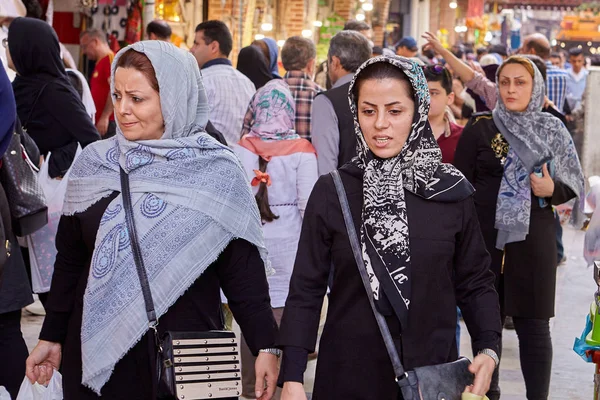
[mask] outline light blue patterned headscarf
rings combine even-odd
[[[504,104],[498,88],[498,101],[493,111],[493,121],[510,146],[504,166],[504,172],[499,191],[496,208],[495,227],[498,231],[496,247],[503,250],[506,244],[525,240],[529,232],[531,205],[531,184],[529,175],[534,172],[534,168],[539,167],[550,161],[554,168],[553,179],[566,184],[581,200],[584,189],[584,178],[580,163],[571,136],[561,121],[548,113],[542,112],[545,99],[545,82],[540,72],[533,62],[526,60],[532,65],[534,72],[532,95],[527,109],[523,112],[513,112],[508,110]],[[574,216],[578,215],[578,203],[572,212]],[[497,71],[497,82],[502,68]]]
[[[114,91],[114,75],[119,58],[127,51],[134,50],[145,54],[153,65],[159,85],[161,106],[166,130],[161,140],[128,141],[117,126],[116,138],[97,142],[87,147],[73,165],[63,212],[69,216],[84,211],[100,199],[121,191],[119,171],[120,166],[129,174],[135,222],[156,310],[159,317],[191,286],[234,238],[242,238],[255,245],[267,263],[259,212],[244,171],[233,152],[206,134],[204,128],[208,120],[208,104],[197,63],[191,54],[162,41],[144,41],[120,50],[113,61],[111,86]],[[82,383],[98,394],[111,375],[116,363],[132,348],[149,329],[142,292],[134,263],[126,225],[122,198],[119,194],[108,206],[100,222],[85,293],[81,334],[83,375]]]

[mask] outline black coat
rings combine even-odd
[[[332,273],[327,319],[320,343],[313,400],[359,399],[396,400],[399,392],[391,363],[371,309],[354,259],[331,175],[324,175],[317,181],[306,208],[296,261],[280,330],[280,344],[284,346],[283,381],[295,381],[294,365],[306,363],[306,353],[314,350],[322,302]],[[477,349],[488,348],[497,349],[501,328],[498,298],[493,286],[494,278],[489,269],[489,259],[479,228],[472,198],[454,203],[432,202],[405,191],[409,225],[412,277],[412,296],[407,329],[400,336],[400,324],[395,316],[386,317],[397,346],[401,346],[403,363],[406,369],[457,360],[456,327],[456,305],[460,306]],[[339,170],[347,193],[353,218],[358,233],[363,203],[362,171],[349,163]],[[304,359],[286,360],[285,349],[290,347],[304,349]]]
[[[501,159],[508,151],[508,145],[500,134],[493,121],[491,113],[480,113],[472,118],[464,129],[456,150],[454,164],[466,176],[476,189],[474,198],[478,217],[487,248],[492,257],[491,269],[497,276],[496,287],[499,292],[504,315],[531,318],[547,319],[554,316],[554,308],[557,258],[556,241],[556,229],[554,215],[551,207],[540,208],[537,198],[532,194],[532,204],[529,233],[525,241],[506,244],[504,252],[495,248],[497,233],[495,226],[496,203],[504,168],[501,163]],[[555,181],[555,190],[551,201],[552,205],[561,204],[575,197],[573,191],[559,181]],[[504,141],[505,145],[502,155],[496,145],[496,153],[492,146],[493,139]]]
[[[232,311],[252,352],[256,354],[259,349],[273,347],[276,343],[277,327],[272,313],[264,265],[255,246],[241,239],[236,239],[231,242],[215,261],[168,310],[160,319],[158,328],[161,336],[166,330],[181,331],[202,331],[223,329],[220,294],[221,287],[227,296]],[[56,241],[58,253],[51,288],[46,306],[47,315],[39,339],[62,343],[62,366],[64,396],[65,400],[99,399],[94,393],[82,385],[81,334],[83,299],[100,220],[106,208],[116,195],[102,199],[82,213],[61,218]],[[155,347],[151,336],[147,332],[138,343],[116,364],[113,374],[102,390],[102,398],[113,400],[153,400],[156,395]]]
[[[70,82],[62,63],[57,35],[50,25],[43,21],[31,18],[17,18],[12,22],[8,37],[10,54],[18,74],[13,83],[18,116],[23,126],[34,140],[43,155],[53,152],[49,162],[49,176],[53,178],[63,176],[72,164],[76,153],[78,142],[82,148],[95,141],[100,140],[100,136],[81,101],[80,97]]]

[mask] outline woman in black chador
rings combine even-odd
[[[347,195],[354,224],[362,245],[362,256],[369,274],[377,308],[385,317],[405,369],[455,361],[458,356],[455,336],[457,304],[461,308],[477,350],[487,353],[476,356],[471,367],[475,380],[471,392],[482,395],[486,392],[494,369],[501,327],[498,298],[493,286],[494,278],[489,269],[489,259],[480,230],[472,198],[473,188],[458,170],[441,162],[441,154],[427,120],[430,99],[427,84],[421,68],[416,63],[401,57],[379,57],[367,61],[357,72],[349,92],[358,141],[358,156],[338,170]],[[307,206],[296,261],[280,330],[280,344],[285,348],[280,380],[284,382],[283,400],[305,399],[302,384],[308,354],[315,349],[321,306],[329,283],[331,287],[327,319],[321,340],[313,396],[313,400],[362,399],[395,400],[401,398],[392,365],[372,311],[352,251],[332,175],[324,175],[317,181]]]

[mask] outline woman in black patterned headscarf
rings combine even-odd
[[[429,91],[422,69],[415,63],[402,57],[377,57],[366,62],[357,71],[349,93],[358,142],[358,156],[338,170],[347,196],[356,231],[360,236],[362,255],[370,280],[378,312],[384,315],[405,370],[457,360],[456,327],[456,305],[460,306],[478,351],[488,353],[477,355],[470,367],[476,378],[471,392],[482,395],[486,392],[494,369],[501,327],[497,294],[493,287],[494,276],[488,271],[489,257],[480,233],[472,197],[473,188],[458,170],[441,162],[441,154],[428,121]],[[329,284],[330,289],[328,317],[320,344],[313,399],[373,398],[387,400],[397,400],[400,390],[394,379],[394,371],[373,314],[354,259],[332,176],[324,175],[316,183],[306,209],[303,229],[280,332],[284,355],[280,380],[285,382],[282,400],[299,398],[307,354],[314,350],[322,300]]]

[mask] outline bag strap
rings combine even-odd
[[[145,268],[134,222],[133,209],[131,201],[131,196],[128,175],[122,168],[120,168],[121,194],[123,199],[127,228],[132,249],[134,259],[143,294],[149,326],[156,334],[156,327],[158,323],[151,292]]]
[[[337,169],[331,172],[341,207],[349,239],[358,269],[372,310],[382,336],[389,356],[393,366],[397,384],[402,387],[409,385],[408,376],[400,360],[399,352],[394,343],[386,321],[384,317],[377,309],[375,305],[373,293],[367,271],[365,266],[360,244],[355,228],[347,198],[345,190],[340,176]]]

